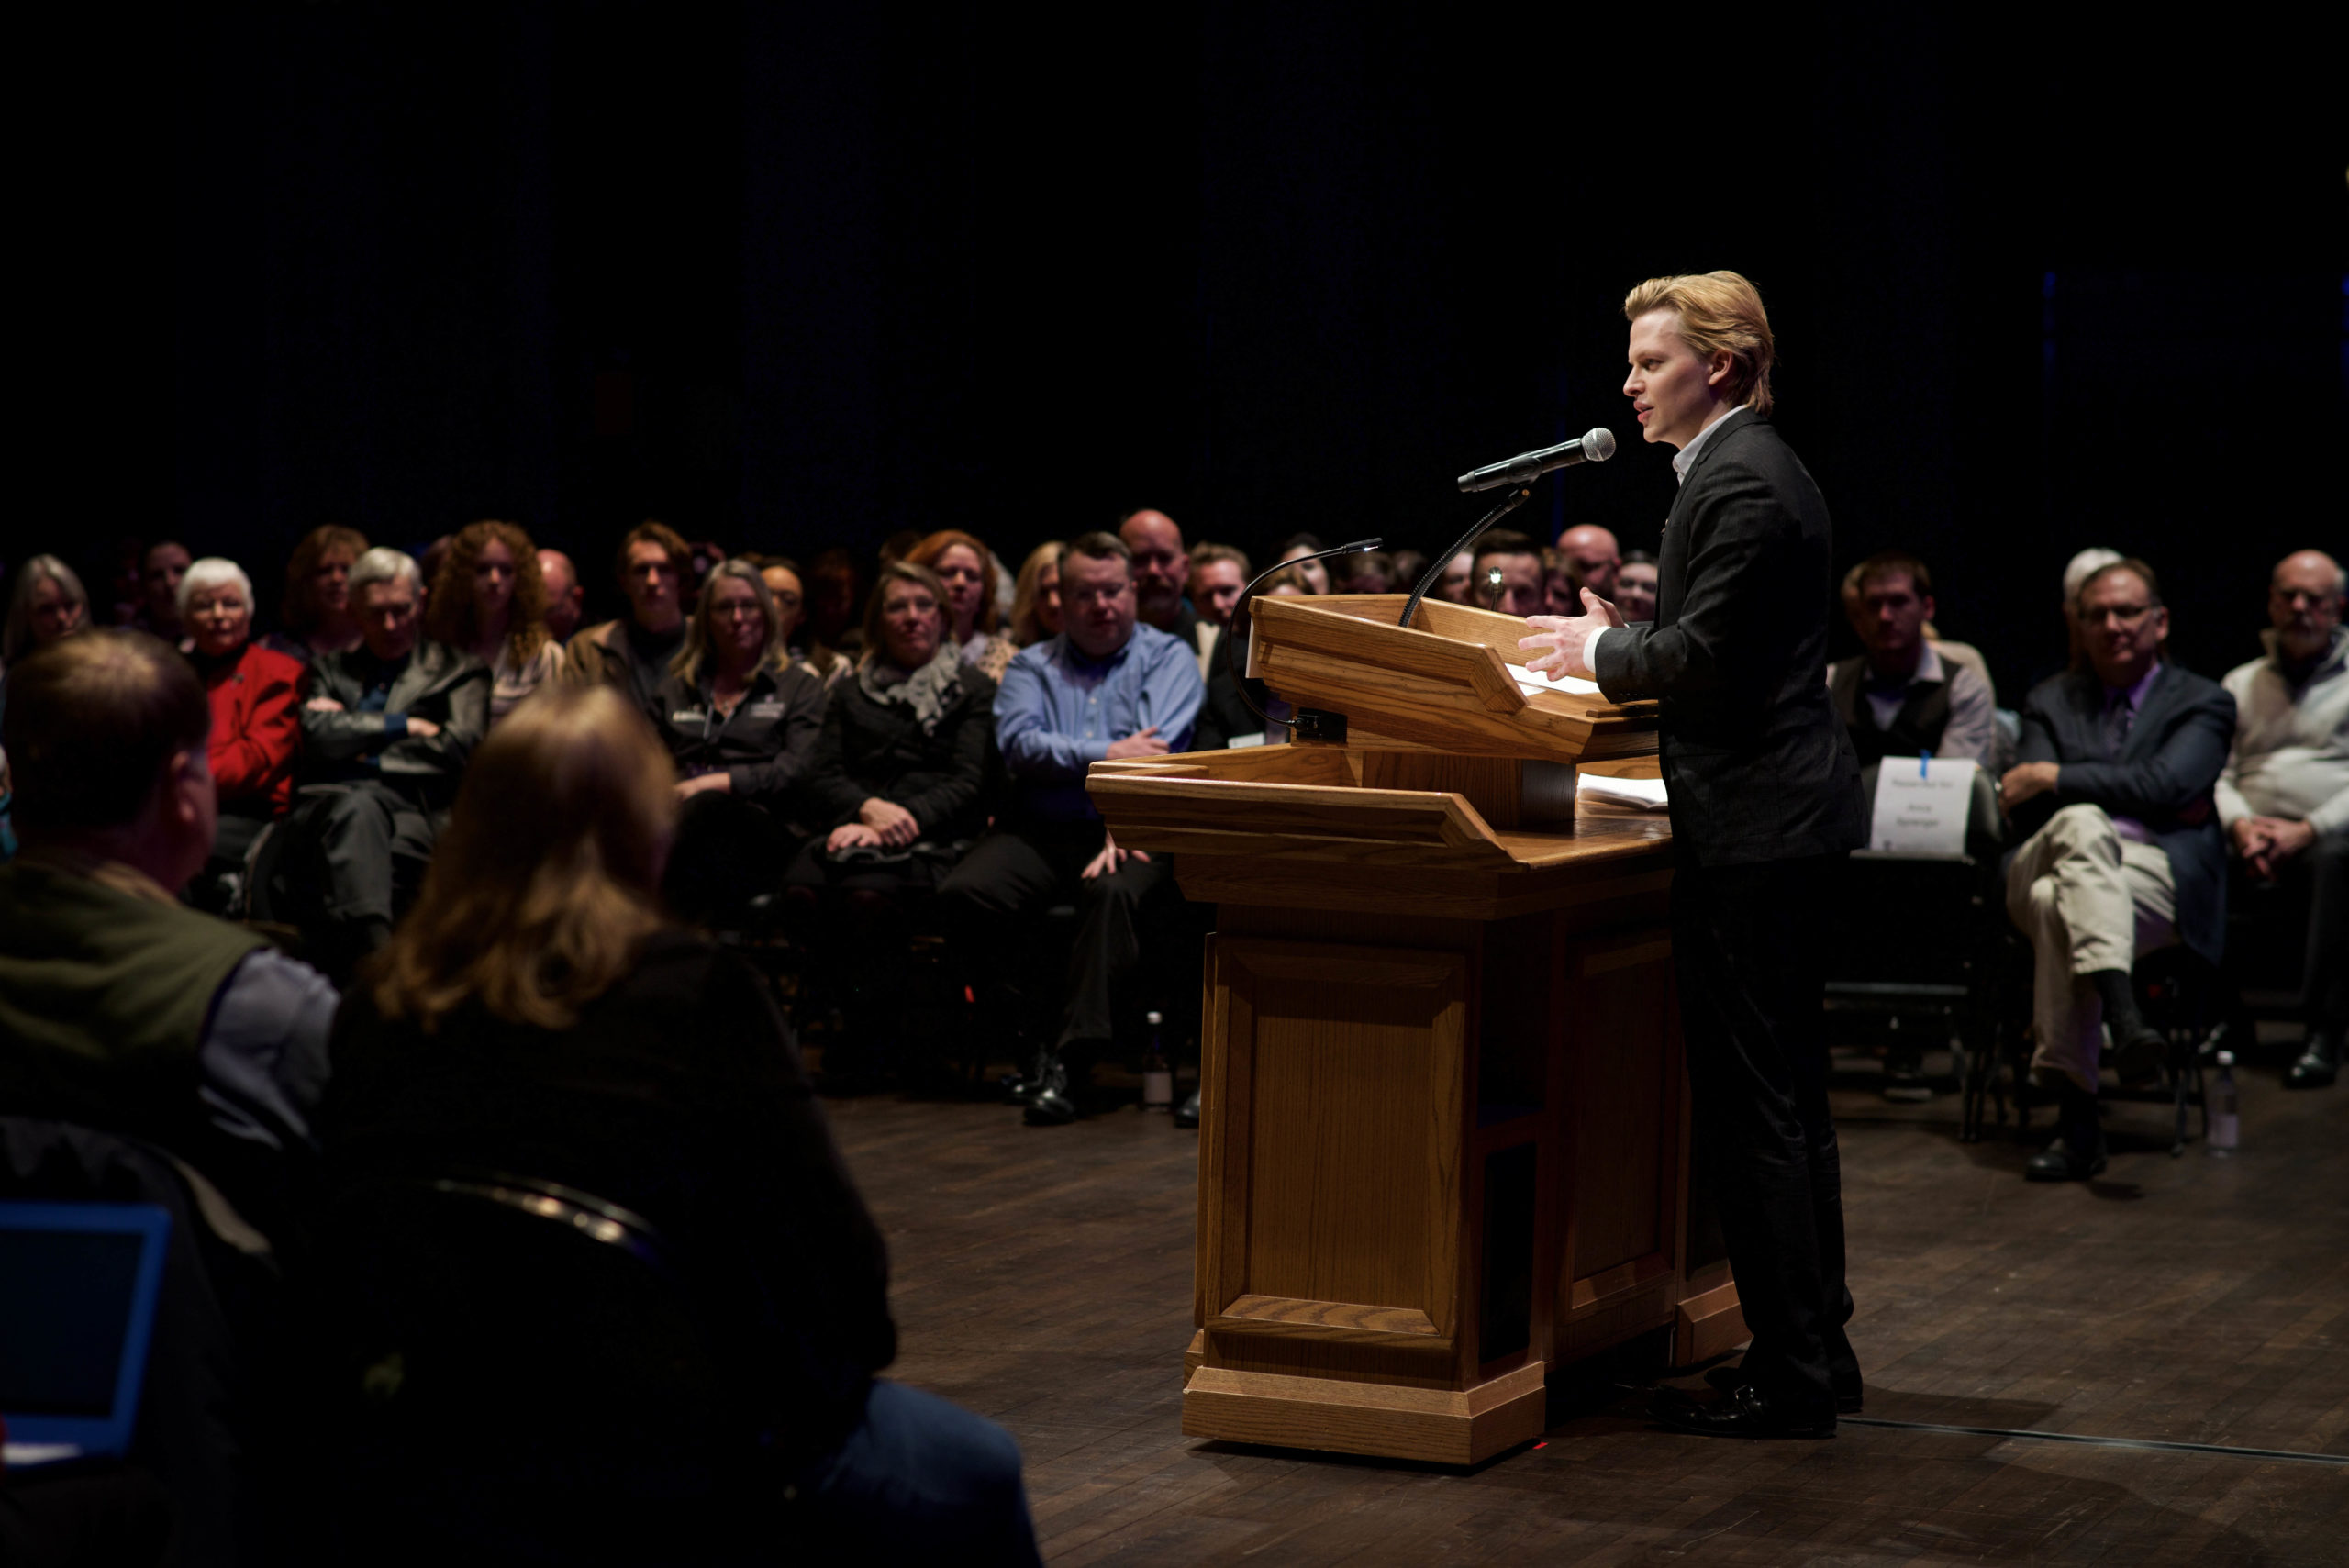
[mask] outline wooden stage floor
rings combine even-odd
[[[1847,1423],[1832,1441],[1749,1444],[1683,1436],[1648,1426],[1637,1397],[1607,1387],[1554,1402],[1547,1439],[1472,1472],[1241,1447],[1185,1438],[1179,1430],[1181,1355],[1189,1333],[1196,1137],[1130,1108],[1063,1129],[1028,1129],[1004,1106],[870,1098],[829,1103],[841,1145],[892,1243],[901,1376],[1003,1422],[1020,1442],[1043,1551],[1056,1564],[1534,1562],[1884,1563],[2339,1564],[2349,1561],[2349,1467],[2237,1454],[2111,1447]],[[1895,1108],[1864,1088],[1839,1093],[1858,1345],[1873,1420],[2349,1454],[2349,1087],[2287,1095],[2272,1050],[2244,1077],[2243,1151],[2233,1159],[2168,1155],[2161,1107],[2120,1108],[2109,1175],[2089,1186],[2027,1186],[2012,1136],[1960,1145],[1954,1098]]]

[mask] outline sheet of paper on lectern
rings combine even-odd
[[[1955,856],[1964,852],[1976,762],[1969,759],[1937,760],[1886,756],[1879,766],[1868,848],[1879,851]]]
[[[1521,689],[1528,695],[1547,691],[1583,695],[1598,695],[1599,688],[1596,682],[1568,676],[1553,677],[1530,670],[1521,665],[1511,665],[1510,669]]]
[[[1666,809],[1668,803],[1665,784],[1662,778],[1631,778],[1579,773],[1576,779],[1577,795],[1587,795],[1613,804],[1659,811]]]

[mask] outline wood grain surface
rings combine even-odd
[[[2349,1488],[2340,1469],[2216,1455],[2087,1448],[1848,1424],[1829,1442],[1744,1444],[1678,1435],[1645,1422],[1639,1396],[1598,1386],[1552,1404],[1543,1440],[1474,1471],[1289,1452],[1183,1436],[1180,1351],[1191,1339],[1197,1138],[1140,1110],[1113,1111],[1064,1129],[1028,1129],[1004,1106],[877,1097],[828,1103],[836,1134],[891,1246],[900,1376],[1003,1422],[1023,1448],[1032,1508],[1048,1562],[1073,1565],[1536,1563],[1887,1564],[1931,1568],[1961,1563],[2296,1568],[2339,1563],[2349,1531]],[[1876,1095],[1874,1062],[1845,1062],[1834,1090],[1868,1415],[1914,1421],[2349,1453],[2349,1092],[2284,1093],[2285,1036],[2273,1029],[2243,1070],[2243,1150],[2233,1161],[2170,1157],[2158,1107],[2115,1107],[2111,1169],[2095,1184],[2046,1187],[2021,1181],[2029,1149],[2004,1138],[1961,1145],[1954,1097],[1895,1107]]]

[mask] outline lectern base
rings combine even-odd
[[[1186,1436],[1465,1465],[1477,1463],[1540,1436],[1546,1428],[1546,1364],[1535,1361],[1497,1378],[1456,1391],[1236,1371],[1203,1365],[1191,1371],[1184,1394],[1182,1429]]]

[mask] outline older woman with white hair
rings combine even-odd
[[[198,903],[216,903],[228,890],[222,875],[233,876],[267,823],[285,814],[290,805],[300,739],[299,688],[304,671],[300,662],[251,639],[255,597],[249,575],[233,561],[213,556],[192,562],[177,588],[178,617],[189,639],[188,655],[206,688],[212,715],[206,751],[218,800],[219,829],[211,863],[195,891]]]

